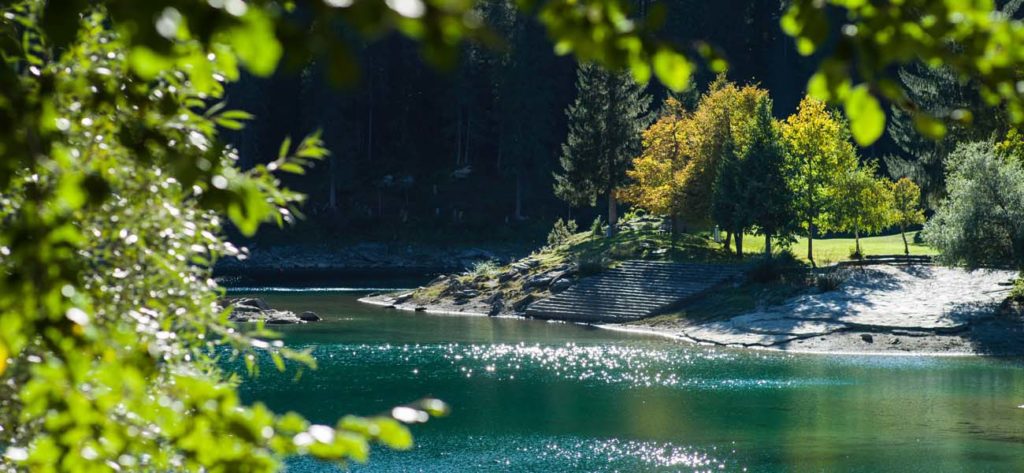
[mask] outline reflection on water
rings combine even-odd
[[[355,304],[353,294],[290,293],[267,296],[272,305],[298,310],[314,310],[327,317],[324,323],[286,328],[289,345],[310,348],[321,366],[294,382],[294,373],[276,374],[269,363],[258,379],[243,384],[243,394],[280,410],[296,410],[319,422],[328,422],[345,413],[374,414],[424,395],[437,396],[453,405],[453,415],[414,428],[418,446],[411,452],[378,452],[364,471],[963,471],[1024,471],[1024,408],[1024,371],[1019,361],[957,358],[803,356],[694,347],[663,339],[633,336],[567,324],[508,319],[432,316],[400,312]],[[336,471],[332,467],[301,457],[288,462],[290,472]]]

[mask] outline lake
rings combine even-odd
[[[272,306],[296,311],[313,310],[325,317],[325,322],[283,328],[286,344],[311,348],[320,366],[313,372],[279,374],[267,359],[258,377],[245,382],[240,389],[247,401],[261,400],[278,411],[295,410],[316,422],[330,423],[346,413],[372,415],[428,395],[442,399],[452,406],[452,415],[413,427],[417,447],[404,453],[376,449],[368,465],[354,465],[353,471],[411,472],[416,471],[690,471],[999,472],[1024,471],[1024,397],[1024,363],[1018,360],[925,357],[796,355],[694,346],[670,340],[565,324],[529,320],[426,315],[364,305],[356,301],[361,292],[296,292],[261,294]],[[306,458],[290,459],[286,471],[294,473],[344,471]]]

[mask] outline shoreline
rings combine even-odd
[[[778,304],[738,314],[727,313],[709,320],[695,321],[671,314],[622,323],[587,323],[563,321],[613,331],[665,338],[695,345],[814,355],[949,356],[1024,357],[1024,320],[1019,313],[1000,311],[997,292],[990,289],[1009,274],[998,270],[969,272],[956,268],[885,266],[867,271],[859,270],[837,289],[825,293],[809,289]],[[372,295],[360,298],[360,302],[403,310],[442,315],[525,317],[525,309],[518,311],[504,305],[498,312],[477,298],[466,300],[450,299],[416,300],[414,290]]]

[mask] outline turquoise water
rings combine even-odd
[[[314,310],[327,318],[325,322],[285,328],[288,345],[311,348],[321,366],[295,380],[294,373],[277,374],[268,362],[259,377],[241,386],[246,400],[261,400],[278,410],[296,410],[318,422],[330,423],[345,413],[374,414],[426,395],[441,398],[453,406],[452,415],[412,428],[418,445],[410,452],[375,451],[369,465],[352,467],[353,471],[535,471],[964,472],[1024,472],[1024,392],[1024,363],[1018,360],[955,358],[791,355],[689,346],[678,342],[559,323],[524,320],[415,314],[359,304],[352,292],[291,292],[264,296],[272,305],[293,310]],[[288,472],[344,471],[301,457],[288,462]]]

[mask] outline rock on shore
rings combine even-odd
[[[283,324],[297,324],[320,321],[320,317],[315,313],[308,311],[299,314],[289,311],[272,309],[262,298],[250,297],[227,299],[221,302],[223,307],[232,309],[228,321],[239,323],[248,323],[263,322],[270,325]]]

